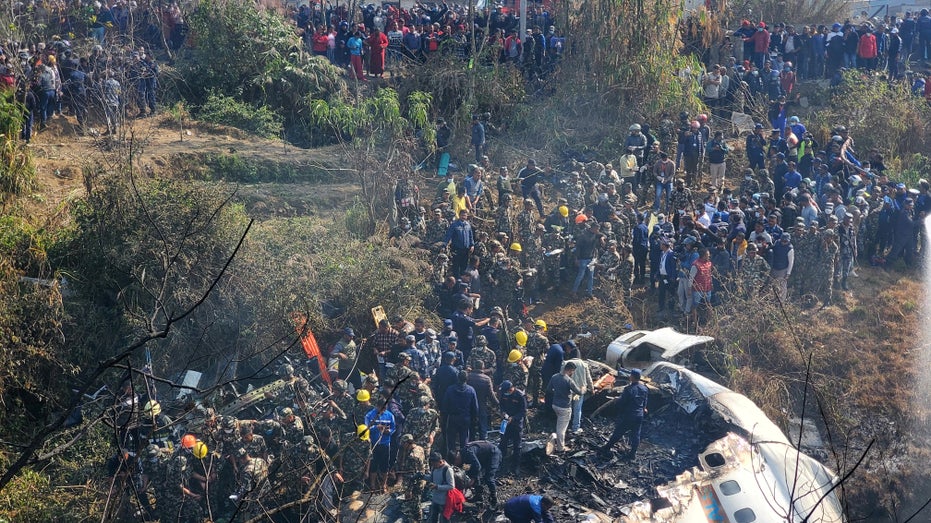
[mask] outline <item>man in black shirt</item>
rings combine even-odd
[[[583,278],[587,278],[586,296],[591,297],[593,293],[594,272],[590,266],[593,260],[597,259],[598,250],[602,245],[604,238],[600,232],[600,225],[596,222],[592,221],[587,231],[583,232],[578,239],[576,243],[576,256],[578,267],[578,272],[572,290],[573,295],[577,293],[582,282]]]

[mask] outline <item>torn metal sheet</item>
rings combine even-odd
[[[660,361],[645,372],[661,390],[671,395],[674,402],[688,413],[707,414],[732,427],[733,431],[708,445],[699,456],[699,465],[683,472],[670,482],[656,487],[657,497],[632,503],[621,509],[622,521],[633,523],[658,522],[666,523],[745,522],[779,523],[806,520],[815,523],[840,523],[844,521],[843,511],[835,494],[831,490],[839,479],[827,467],[793,447],[784,434],[751,400],[681,366]]]
[[[606,356],[606,363],[613,368],[619,363],[626,368],[644,368],[657,361],[669,361],[679,363],[687,359],[689,350],[714,341],[713,337],[692,335],[680,333],[670,327],[650,331],[639,330],[627,333],[617,338],[608,345]]]

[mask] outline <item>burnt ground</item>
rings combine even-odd
[[[617,445],[608,458],[597,454],[597,448],[605,443],[612,432],[614,413],[606,409],[593,419],[589,416],[601,404],[619,395],[621,387],[597,393],[585,403],[581,435],[567,434],[567,443],[571,451],[546,455],[546,444],[555,425],[555,418],[542,406],[530,414],[529,429],[524,438],[524,452],[519,473],[515,474],[510,468],[510,460],[503,464],[498,476],[498,510],[492,510],[482,503],[468,503],[466,512],[459,521],[493,521],[502,514],[501,507],[508,498],[527,493],[547,493],[558,502],[552,513],[557,521],[612,521],[621,516],[620,506],[655,496],[655,487],[674,480],[676,476],[698,464],[698,455],[712,442],[724,436],[729,428],[721,424],[707,423],[700,410],[691,416],[656,391],[651,390],[649,413],[644,422],[641,445],[636,459],[630,460],[624,457],[626,439]],[[398,502],[388,497],[379,508],[382,513],[370,521],[397,521],[401,518]],[[492,433],[488,439],[497,442],[497,434]]]
[[[655,495],[655,486],[667,483],[686,470],[698,465],[698,455],[707,445],[726,434],[726,429],[698,422],[699,418],[688,415],[672,402],[651,392],[649,413],[643,425],[642,440],[636,460],[629,460],[620,455],[627,449],[622,442],[616,445],[609,458],[599,456],[595,449],[605,443],[613,430],[614,413],[606,409],[596,418],[587,417],[602,403],[620,394],[621,388],[616,388],[588,399],[583,410],[582,434],[568,436],[569,452],[547,457],[543,448],[525,453],[523,460],[523,470],[520,476],[506,475],[499,493],[499,500],[534,490],[543,490],[560,501],[557,521],[573,521],[581,505],[613,517],[620,516],[619,506]],[[526,440],[545,442],[555,423],[555,417],[538,413],[531,421],[532,432]]]

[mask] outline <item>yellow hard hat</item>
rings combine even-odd
[[[543,332],[547,330],[547,325],[545,321],[541,320],[537,320],[534,322],[534,326],[542,328]]]
[[[360,389],[357,393],[356,397],[357,401],[362,402],[366,402],[370,400],[370,394],[368,390],[364,389]]]
[[[194,445],[192,453],[195,457],[199,459],[203,459],[207,456],[208,452],[208,448],[206,444],[202,441],[197,441]]]
[[[522,346],[526,345],[528,338],[528,336],[526,332],[522,331],[518,331],[515,335],[515,339],[518,345]]]
[[[509,249],[516,252],[522,252],[522,248],[520,244],[516,242],[515,242],[510,245]]]
[[[357,426],[357,432],[356,430],[357,435],[361,440],[365,441],[369,441],[369,429],[365,424],[361,424]]]
[[[154,416],[158,416],[161,412],[161,406],[157,401],[151,400],[145,403],[143,410],[146,415]]]
[[[514,349],[510,351],[507,359],[509,363],[514,363],[520,360],[523,356],[520,350]],[[520,332],[517,334],[521,334]]]
[[[558,211],[561,216],[565,218],[569,216],[569,209],[567,206],[563,205],[558,207]]]

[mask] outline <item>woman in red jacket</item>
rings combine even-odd
[[[375,27],[367,41],[370,52],[369,73],[377,77],[381,77],[384,72],[386,50],[389,43],[387,36]]]
[[[864,67],[868,70],[874,70],[876,67],[878,54],[876,37],[868,27],[866,27],[866,32],[860,37],[858,45],[858,55],[862,67]]]

